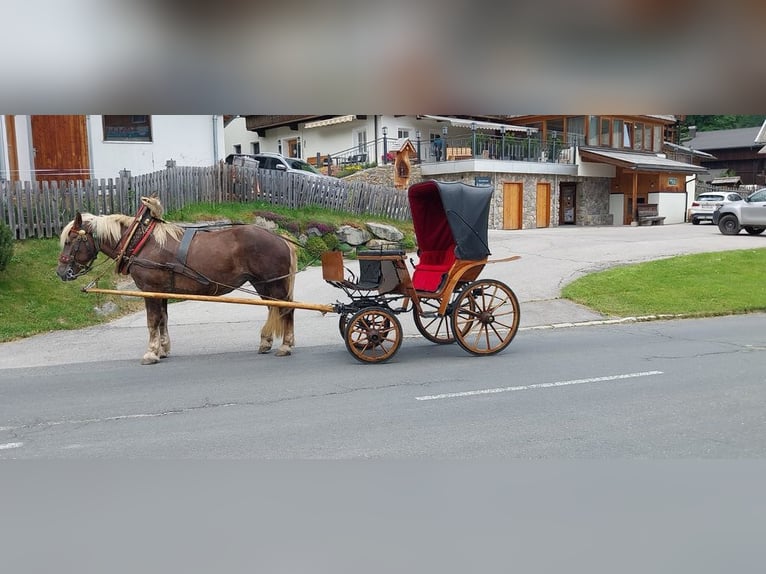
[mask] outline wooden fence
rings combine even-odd
[[[17,239],[58,237],[64,226],[73,219],[77,211],[99,214],[123,213],[132,215],[137,211],[140,197],[157,194],[168,212],[193,203],[213,203],[261,201],[293,208],[313,206],[362,215],[378,216],[399,220],[409,220],[410,214],[406,191],[367,183],[357,180],[350,182],[333,178],[313,178],[295,174],[255,169],[221,163],[211,167],[170,167],[165,170],[138,176],[123,173],[119,178],[65,182],[50,181],[0,182],[0,221],[9,226]]]

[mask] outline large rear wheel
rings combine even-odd
[[[766,227],[758,226],[745,226],[744,228],[747,233],[751,235],[758,235],[763,233],[766,229]]]
[[[350,317],[346,325],[345,341],[348,351],[358,360],[365,363],[376,363],[388,360],[398,351],[402,341],[402,327],[396,316],[391,312],[383,308],[372,307],[360,310]]]
[[[490,355],[500,352],[508,346],[518,330],[520,318],[520,309],[518,299],[508,286],[497,280],[481,280],[473,283],[463,290],[455,302],[452,317],[452,330],[459,345],[468,352],[477,355]]]

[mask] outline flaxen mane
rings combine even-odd
[[[130,226],[134,219],[133,217],[121,214],[115,214],[103,216],[99,216],[88,213],[82,213],[83,226],[88,228],[95,236],[113,242],[118,242],[122,234],[122,226]],[[175,224],[163,221],[158,221],[153,231],[154,238],[160,246],[164,246],[168,238],[180,239],[184,232],[183,228]],[[67,242],[73,223],[71,221],[62,231],[60,241],[62,248]]]

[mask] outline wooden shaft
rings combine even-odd
[[[330,312],[334,312],[334,307],[330,305],[315,304],[291,301],[269,300],[216,296],[166,293],[122,290],[117,290],[94,288],[84,288],[83,291],[87,293],[97,293],[136,297],[162,299],[171,299],[204,301],[242,304],[311,310],[315,310],[325,313]]]

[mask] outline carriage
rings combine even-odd
[[[339,329],[349,352],[359,361],[373,363],[385,361],[393,357],[402,343],[402,327],[397,315],[411,312],[417,330],[428,340],[438,344],[456,343],[468,352],[477,355],[492,355],[506,348],[517,332],[520,318],[519,302],[512,289],[499,280],[478,278],[486,264],[514,260],[517,256],[489,261],[488,221],[492,188],[470,186],[460,182],[441,182],[429,180],[411,186],[407,192],[418,247],[417,260],[410,275],[404,250],[371,250],[358,252],[359,270],[358,276],[344,267],[342,252],[330,251],[322,255],[323,280],[344,291],[351,301],[334,305],[334,309],[339,315]]]
[[[141,364],[155,364],[170,353],[167,314],[167,300],[200,300],[269,306],[269,316],[261,331],[260,353],[269,353],[275,336],[283,337],[276,355],[289,355],[294,345],[294,309],[338,313],[338,327],[350,354],[362,363],[379,363],[391,359],[401,346],[403,335],[399,314],[411,313],[417,330],[429,341],[439,344],[455,343],[473,355],[492,355],[505,349],[518,331],[520,315],[518,298],[507,285],[496,279],[478,278],[487,263],[512,261],[520,256],[489,260],[488,225],[492,188],[429,180],[410,186],[408,196],[418,248],[418,262],[411,262],[412,274],[404,249],[358,251],[358,274],[345,267],[342,251],[326,251],[322,256],[322,278],[345,293],[350,301],[316,305],[291,299],[297,270],[295,246],[282,237],[252,224],[213,229],[184,228],[163,220],[161,206],[156,198],[140,198],[143,204],[135,218],[119,214],[100,216],[80,214],[62,231],[58,275],[67,282],[88,272],[100,251],[117,262],[117,271],[131,276],[140,291],[99,289],[92,283],[83,291],[145,298],[150,343]],[[260,299],[221,297],[248,282],[254,287]]]

